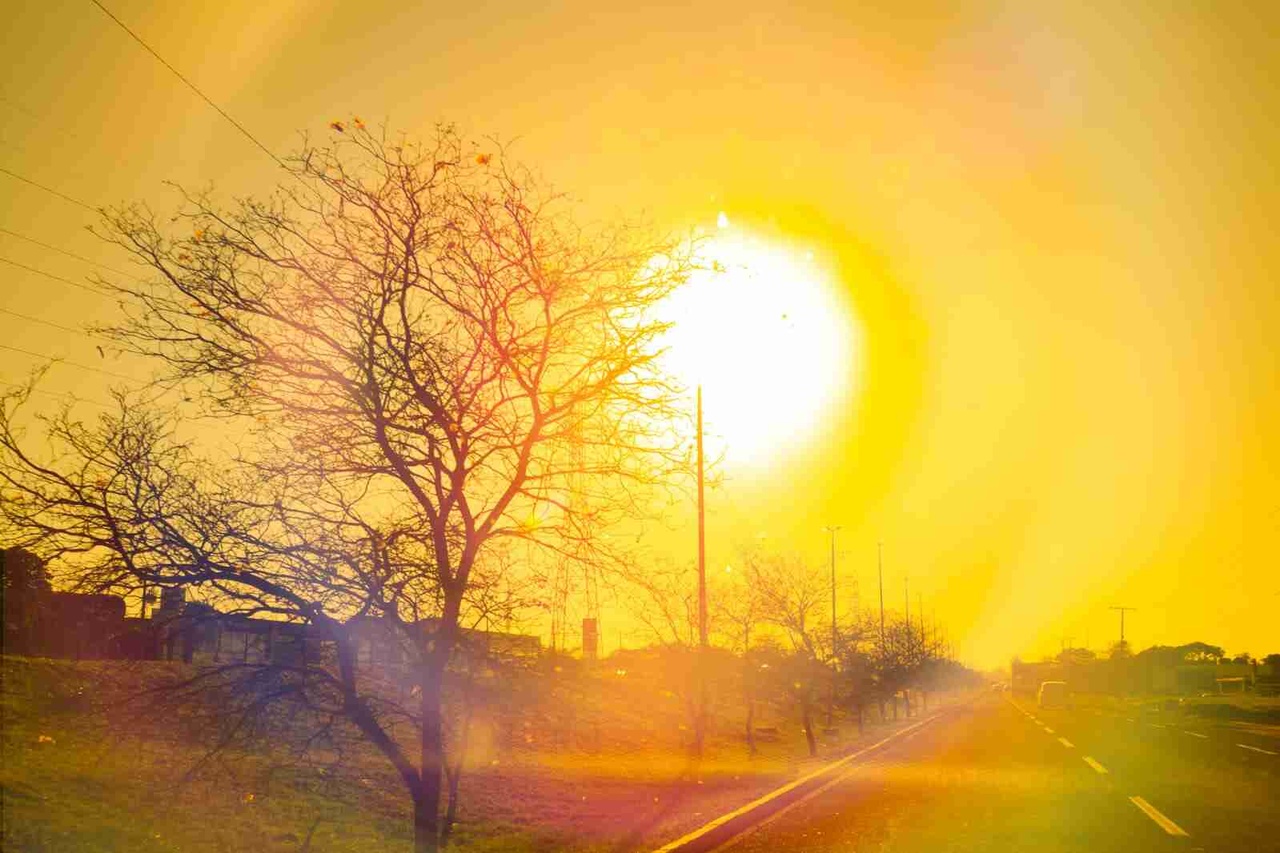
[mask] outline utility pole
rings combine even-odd
[[[703,420],[702,387],[698,385],[696,395],[696,431],[697,497],[697,558],[698,580],[698,624],[700,648],[706,649],[708,645],[708,613],[705,559],[705,525],[704,478]]]
[[[920,628],[920,650],[922,663],[928,661],[931,653],[925,633],[922,593],[917,591],[917,611]],[[927,712],[927,673],[922,678],[922,683],[920,688],[921,712]]]
[[[920,628],[920,641],[922,650],[927,650],[927,640],[925,632],[924,612],[923,611],[922,593],[918,591],[917,596],[917,610]]]
[[[911,628],[909,609],[909,576],[904,574],[904,600],[905,640],[907,648],[907,653],[909,657],[912,650],[912,644],[913,636]]]
[[[906,658],[905,662],[908,668],[914,663],[912,657],[913,651],[913,635],[911,627],[909,607],[909,576],[904,573],[904,638]],[[903,690],[905,716],[909,719],[911,716],[911,697],[910,688],[904,683]]]
[[[702,386],[698,384],[696,394],[696,431],[697,497],[697,545],[699,650],[697,665],[700,688],[700,698],[695,727],[694,750],[697,757],[701,758],[704,746],[708,698],[707,692],[708,613],[705,556],[704,461]]]
[[[838,525],[830,525],[823,528],[830,536],[830,573],[831,595],[831,664],[832,668],[831,687],[827,712],[827,727],[831,729],[833,722],[833,710],[836,692],[838,672],[837,649],[838,638],[837,621],[836,568],[836,534],[842,527]]]
[[[831,596],[831,636],[833,661],[835,657],[837,642],[837,606],[836,583],[836,534],[842,527],[838,525],[833,525],[822,528],[830,535],[830,574]]]
[[[883,543],[878,541],[878,577],[880,630],[880,666],[882,674],[887,660],[886,650],[883,575]],[[878,702],[881,722],[885,722],[884,698],[883,685],[878,691]],[[894,711],[896,719],[896,698],[891,697],[894,704]]]
[[[884,603],[883,576],[883,542],[878,542],[878,576],[880,628],[880,644],[881,656],[883,659],[885,652],[885,626]]]
[[[1129,611],[1135,611],[1137,608],[1125,606],[1113,606],[1109,609],[1120,611],[1120,643],[1122,648],[1125,648],[1125,613]]]

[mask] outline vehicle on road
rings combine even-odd
[[[1041,683],[1037,696],[1037,705],[1041,708],[1065,708],[1070,707],[1070,694],[1067,683],[1063,681],[1046,681]]]

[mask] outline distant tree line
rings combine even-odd
[[[691,568],[650,571],[635,583],[640,593],[630,598],[632,615],[645,626],[653,643],[685,661],[683,693],[692,731],[696,733],[707,669],[729,667],[738,672],[744,739],[748,749],[754,752],[756,708],[764,704],[792,708],[804,731],[810,754],[817,754],[820,727],[832,728],[838,717],[862,728],[869,708],[875,708],[880,719],[927,710],[929,692],[973,686],[982,680],[977,674],[949,658],[946,637],[906,613],[879,613],[847,607],[833,614],[830,579],[826,571],[796,556],[753,548],[742,551],[734,566],[710,578],[709,611],[713,661],[699,668],[696,586]]]
[[[1104,657],[1087,648],[1064,648],[1056,655],[1040,663],[1027,664],[1014,659],[1014,685],[1016,689],[1034,690],[1040,678],[1066,679],[1074,690],[1109,693],[1177,693],[1188,694],[1216,692],[1222,679],[1234,679],[1236,684],[1263,692],[1280,692],[1280,653],[1268,654],[1259,659],[1247,653],[1228,655],[1221,646],[1198,641],[1174,646],[1156,645],[1134,653],[1125,645],[1115,644]]]

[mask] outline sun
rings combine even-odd
[[[858,354],[857,324],[832,272],[804,247],[764,237],[733,225],[722,212],[715,232],[698,246],[698,271],[660,307],[661,318],[673,325],[665,334],[664,366],[685,388],[703,387],[705,430],[711,447],[722,452],[731,464],[765,463],[800,447],[823,427],[840,403],[851,399],[856,381]]]

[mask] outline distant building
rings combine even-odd
[[[178,660],[198,664],[241,663],[337,664],[336,643],[326,630],[316,625],[222,613],[201,602],[187,602],[182,587],[162,588],[159,605],[148,618],[126,618],[124,598],[111,595],[53,592],[47,583],[30,580],[44,578],[43,564],[28,553],[11,549],[3,552],[6,583],[5,591],[4,652],[33,656],[78,659]],[[413,634],[434,631],[437,619],[426,619],[404,624],[377,617],[355,616],[343,624],[354,640],[356,662],[368,666],[402,666],[410,660]],[[542,648],[537,636],[464,629],[459,651],[463,655],[505,658],[537,657]]]
[[[40,617],[38,646],[42,647],[45,656],[75,659],[106,659],[122,657],[121,641],[125,619],[125,603],[122,597],[102,594],[79,594],[63,592],[52,592]]]
[[[0,608],[2,619],[0,638],[0,650],[13,654],[27,654],[26,644],[33,641],[42,606],[46,602],[51,590],[44,564],[34,555],[21,548],[0,549]]]

